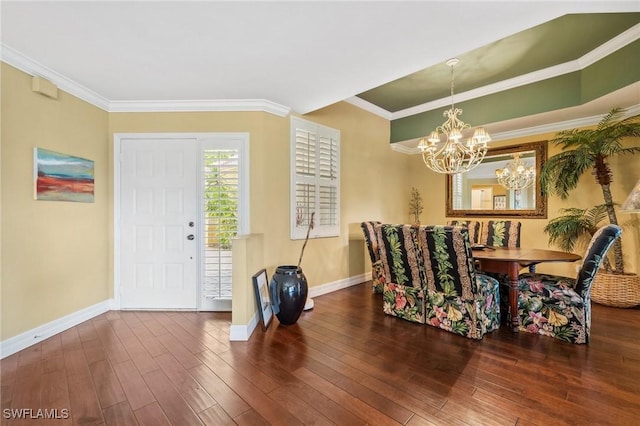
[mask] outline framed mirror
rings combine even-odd
[[[454,175],[448,175],[446,181],[446,217],[502,217],[547,218],[547,203],[546,196],[542,192],[539,182],[540,171],[547,158],[547,141],[540,141],[525,144],[489,149],[481,164],[468,172]],[[499,183],[496,171],[501,171],[517,159],[528,170],[536,172],[530,187],[517,189],[509,188],[507,182]]]

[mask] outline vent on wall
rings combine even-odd
[[[47,80],[41,77],[35,76],[32,79],[32,90],[43,95],[53,99],[58,99],[58,88],[54,84]]]

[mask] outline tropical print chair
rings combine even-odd
[[[498,221],[490,220],[483,224],[479,243],[484,245],[498,247],[512,247],[516,248],[520,247],[521,222],[515,221]],[[506,274],[490,273],[486,274],[496,279],[503,285],[500,286],[501,298],[501,310],[506,321],[509,310],[509,279]],[[529,272],[535,272],[534,266]]]
[[[469,239],[472,244],[478,244],[479,242],[481,230],[481,222],[477,221],[454,220],[447,222],[447,225],[452,226],[463,226],[468,228],[469,232]]]
[[[520,239],[521,223],[517,221],[497,221],[491,220],[484,223],[480,237],[479,243],[485,245],[499,247],[520,247]]]
[[[378,243],[378,239],[376,235],[374,227],[382,222],[376,221],[365,221],[360,224],[364,234],[367,248],[370,256],[372,267],[372,288],[375,293],[382,293],[383,289],[383,285],[382,282],[384,281],[382,265],[380,258]]]
[[[380,256],[383,269],[384,280],[383,285],[383,310],[385,314],[392,315],[413,322],[424,323],[424,295],[423,284],[425,280],[424,271],[421,267],[422,263],[422,255],[418,241],[418,225],[393,225],[383,224],[375,227],[378,239]]]
[[[591,323],[591,308],[590,293],[593,280],[606,254],[615,241],[621,235],[622,229],[615,225],[606,225],[598,230],[592,238],[585,255],[583,264],[576,278],[530,273],[520,274],[518,293],[518,314],[520,322],[519,330],[554,337],[568,342],[580,344],[589,342]]]
[[[431,226],[419,228],[418,233],[419,245],[423,254],[424,268],[426,275],[426,289],[427,299],[425,311],[425,320],[427,324],[470,338],[481,339],[485,333],[492,331],[500,327],[500,304],[499,285],[496,279],[476,272],[467,227],[451,226]]]

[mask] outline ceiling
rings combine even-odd
[[[41,2],[4,0],[0,3],[2,60],[28,72],[48,78],[62,88],[72,86],[91,95],[83,97],[109,111],[211,108],[263,99],[278,107],[283,116],[290,111],[302,114],[345,100],[383,116],[397,124],[436,110],[440,117],[449,102],[449,68],[443,63],[451,57],[461,58],[455,69],[456,96],[464,100],[485,98],[525,75],[551,80],[557,73],[580,72],[580,61],[622,34],[624,40],[616,43],[632,43],[640,39],[640,1],[513,1],[409,1],[299,1],[277,2],[213,1]],[[507,134],[520,128],[545,125],[552,121],[602,114],[614,106],[640,106],[640,86],[637,81],[583,102],[556,108],[552,116],[542,108],[512,114],[506,120],[478,117],[490,132]]]

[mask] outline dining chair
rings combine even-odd
[[[378,221],[366,221],[361,223],[361,227],[365,236],[365,240],[372,266],[372,289],[374,293],[382,293],[383,289],[383,283],[381,279],[384,273],[380,257],[378,241],[375,230],[375,226],[382,223]]]
[[[590,293],[593,281],[606,254],[615,241],[622,234],[622,229],[616,225],[606,225],[597,230],[593,236],[587,249],[582,266],[579,271],[576,278],[532,273],[525,273],[520,275],[518,289],[518,313],[521,331],[548,336],[569,342],[580,344],[589,342],[591,323],[591,308]]]
[[[520,247],[521,222],[517,221],[505,220],[507,221],[489,220],[483,224],[479,240],[479,243],[484,245],[498,247]]]
[[[420,267],[423,256],[418,243],[418,229],[425,228],[418,225],[402,224],[383,224],[375,226],[376,235],[378,240],[380,257],[383,270],[381,282],[383,286],[383,313],[409,321],[424,324],[425,320],[424,313],[426,300],[424,291],[425,273],[424,268]]]
[[[479,240],[479,244],[497,247],[509,247],[516,248],[520,247],[521,222],[517,221],[505,220],[507,221],[490,220],[483,223]],[[506,320],[509,312],[509,279],[506,274],[492,273],[485,273],[496,279],[500,282],[501,308],[503,319]],[[535,266],[530,267],[530,272],[535,272]]]
[[[446,222],[448,226],[463,226],[468,228],[469,232],[469,239],[472,244],[478,244],[480,236],[481,230],[481,222],[477,221],[455,220]]]
[[[425,292],[425,323],[468,338],[481,339],[487,333],[498,329],[501,323],[499,284],[497,280],[475,270],[467,226],[429,226],[418,229],[418,238],[423,260],[426,281]]]

